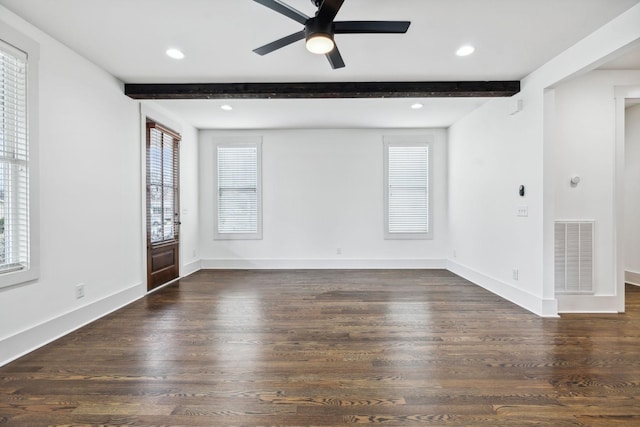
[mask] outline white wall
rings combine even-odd
[[[181,134],[180,169],[180,208],[181,212],[180,241],[181,250],[180,259],[180,275],[185,276],[201,269],[199,248],[200,242],[200,235],[199,200],[200,196],[199,175],[199,142],[197,129],[183,122]]]
[[[0,364],[51,339],[105,312],[142,295],[140,240],[141,224],[138,133],[138,118],[137,103],[123,96],[121,84],[111,76],[6,10],[0,7],[4,21],[40,44],[39,80],[40,224],[41,259],[40,280],[0,290]],[[85,284],[85,298],[75,299],[75,286],[80,283]]]
[[[552,148],[554,156],[555,216],[557,220],[595,220],[594,289],[596,296],[616,296],[617,285],[613,279],[616,267],[614,194],[615,190],[615,117],[614,86],[640,84],[640,71],[593,71],[587,74],[555,86],[556,137]],[[575,295],[563,295],[558,298],[560,311],[579,311]],[[576,186],[570,186],[569,179],[574,174],[580,175],[582,181]]]
[[[121,82],[12,13],[0,6],[1,24],[11,26],[40,45],[39,77],[40,241],[40,278],[34,282],[0,289],[0,365],[142,296],[146,292],[143,252],[143,194],[139,103],[124,96]],[[194,223],[187,220],[186,244],[192,253],[197,247],[197,173],[187,167],[182,178],[189,185],[184,194],[194,216]],[[190,168],[197,169],[197,131],[186,126],[184,152]],[[74,287],[82,282],[85,287],[85,298],[76,299]],[[195,257],[186,257],[187,263]]]
[[[626,109],[625,154],[625,202],[624,223],[626,236],[624,249],[626,278],[628,283],[640,285],[640,167],[640,104]]]
[[[552,317],[557,311],[553,279],[553,223],[556,217],[556,192],[554,146],[558,138],[550,128],[560,119],[555,117],[553,93],[547,91],[554,85],[596,66],[617,51],[627,49],[640,41],[640,5],[634,7],[547,63],[522,81],[522,91],[512,99],[497,99],[489,102],[452,126],[449,133],[450,157],[450,269],[484,287],[536,313]],[[600,310],[601,301],[579,301],[578,311]],[[514,210],[520,203],[529,206],[529,218],[516,218]],[[525,199],[517,199],[516,190],[519,184],[525,184],[529,190]],[[603,301],[605,311],[616,310],[616,298]],[[608,130],[595,129],[594,133],[609,132],[613,136],[616,126],[599,123],[597,127],[608,126]],[[524,110],[511,116],[517,99],[523,99]],[[512,270],[517,266],[519,271],[519,280],[513,280]],[[609,177],[608,187],[613,191],[615,185],[613,177]],[[613,90],[611,86],[610,101],[613,106]],[[609,202],[609,210],[614,210],[613,202]],[[614,162],[612,150],[608,161]]]
[[[429,130],[271,130],[244,132],[200,131],[201,247],[203,267],[218,268],[326,268],[443,267],[447,243],[447,203],[446,199],[447,161],[446,131],[441,129]],[[434,240],[383,240],[383,135],[434,135]],[[214,138],[225,135],[262,135],[263,187],[263,240],[213,241],[213,184]],[[337,255],[337,248],[341,248],[343,254]]]
[[[456,123],[450,130],[449,190],[450,210],[450,269],[455,272],[520,305],[539,314],[543,314],[542,271],[542,179],[542,146],[536,143],[540,131],[533,127],[539,116],[541,99],[522,92],[517,99],[523,100],[523,110],[512,115],[517,105],[516,99],[495,100]],[[519,207],[528,207],[528,217],[516,216]],[[521,197],[518,192],[520,184],[525,186],[525,196]],[[513,269],[519,272],[516,280]]]

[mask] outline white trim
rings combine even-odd
[[[618,306],[618,297],[615,295],[606,295],[602,296],[596,295],[562,294],[557,296],[558,304],[558,313],[613,313],[611,314],[619,313]]]
[[[555,217],[556,213],[555,200],[556,187],[555,176],[557,158],[556,151],[557,132],[556,119],[557,121],[555,90],[549,89],[543,91],[543,148],[542,183],[543,187],[542,200],[542,212],[543,216],[542,229],[542,270],[543,275],[542,291],[543,299],[555,299]]]
[[[23,356],[76,330],[145,296],[144,284],[140,283],[104,298],[93,302],[6,338],[0,340],[0,367]]]
[[[148,286],[147,281],[147,259],[148,255],[147,240],[147,211],[146,188],[146,175],[147,171],[146,158],[146,120],[153,112],[149,110],[148,106],[141,102],[139,103],[140,117],[140,138],[139,142],[140,156],[140,193],[141,213],[141,236],[140,240],[141,248],[141,268],[140,272],[145,288]]]
[[[181,277],[185,277],[190,275],[202,269],[202,264],[201,260],[195,260],[195,261],[182,265],[181,272]]]
[[[624,275],[626,283],[638,286],[640,286],[640,272],[629,271],[625,271]]]
[[[213,240],[262,240],[263,236],[262,177],[262,136],[223,136],[214,138],[213,179],[213,183],[214,195],[213,200],[214,204],[213,215]],[[228,148],[231,147],[246,147],[257,148],[256,169],[257,179],[256,186],[257,208],[257,232],[235,233],[220,233],[218,227],[218,213],[219,199],[218,176],[218,155],[220,147]]]
[[[164,288],[169,286],[176,282],[177,282],[183,278],[184,277],[180,276],[162,284],[157,286],[152,289],[147,291],[146,295],[149,295],[155,293]]]
[[[445,259],[343,259],[339,260],[335,259],[203,259],[201,262],[201,269],[446,269],[447,263]]]
[[[424,135],[387,135],[383,136],[383,175],[384,179],[383,186],[384,200],[383,198],[384,220],[384,239],[389,240],[420,239],[427,240],[433,239],[433,199],[433,176],[434,140],[435,138],[433,134],[426,134]],[[427,232],[399,233],[393,233],[389,231],[389,147],[415,147],[417,146],[425,146],[427,151]]]
[[[624,181],[625,159],[625,102],[627,98],[640,98],[640,86],[614,86],[615,102],[615,133],[614,162],[613,211],[614,226],[613,227],[614,249],[613,258],[614,266],[614,275],[613,279],[615,284],[617,304],[616,312],[625,312],[625,279],[624,246],[625,238],[624,215],[625,210],[624,195],[625,179]]]
[[[27,74],[26,78],[27,102],[27,125],[29,158],[28,162],[29,210],[28,231],[29,245],[29,268],[0,275],[0,288],[9,287],[36,280],[40,275],[40,225],[39,160],[39,70],[40,44],[12,27],[0,19],[0,39],[20,51],[27,54]]]
[[[510,284],[485,275],[477,271],[448,259],[448,270],[497,295],[541,317],[557,317],[557,304],[555,299],[544,299],[513,286]]]

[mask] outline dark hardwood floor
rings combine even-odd
[[[201,271],[128,306],[0,369],[0,426],[125,426],[335,426],[359,423],[398,426],[640,426],[640,287],[627,287],[628,312],[620,315],[567,315],[557,319],[542,319],[446,271]]]

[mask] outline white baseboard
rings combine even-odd
[[[202,268],[201,265],[201,260],[197,260],[190,263],[182,265],[181,272],[181,277],[185,277],[196,272]]]
[[[448,270],[503,298],[541,317],[558,317],[557,304],[555,299],[544,299],[529,293],[510,284],[485,275],[465,266],[450,260],[448,262]]]
[[[619,313],[618,308],[619,302],[617,296],[606,295],[602,296],[594,295],[568,294],[559,294],[557,296],[559,313]]]
[[[205,259],[201,261],[201,269],[447,269],[447,263],[445,259]]]
[[[633,285],[640,286],[640,274],[639,272],[629,271],[625,271],[625,282]]]
[[[146,291],[141,283],[62,315],[6,338],[0,340],[0,367],[65,335],[114,311],[144,296]]]

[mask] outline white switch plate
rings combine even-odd
[[[528,206],[519,206],[517,209],[517,216],[520,217],[528,217]]]

